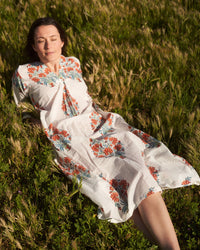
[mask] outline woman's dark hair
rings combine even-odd
[[[61,39],[64,43],[64,45],[62,49],[63,50],[66,44],[66,36],[64,31],[58,22],[53,19],[54,18],[48,17],[44,17],[42,18],[36,19],[31,26],[27,37],[27,40],[25,48],[25,55],[29,58],[29,62],[32,62],[39,61],[39,58],[37,54],[34,50],[33,48],[34,42],[34,37],[36,29],[40,26],[45,25],[52,25],[56,27],[60,35]]]

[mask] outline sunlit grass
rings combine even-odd
[[[53,161],[54,157],[51,147],[43,132],[38,129],[22,123],[20,111],[16,109],[11,92],[11,77],[18,64],[26,62],[22,52],[25,42],[25,38],[31,23],[37,18],[48,15],[52,16],[60,22],[65,30],[68,37],[68,45],[65,54],[78,57],[81,61],[84,78],[88,86],[91,95],[101,108],[121,114],[130,124],[147,132],[165,143],[174,153],[185,157],[195,168],[200,175],[199,161],[200,157],[200,129],[199,125],[200,115],[199,103],[200,61],[200,46],[199,42],[200,32],[200,1],[180,0],[167,1],[139,0],[128,0],[124,1],[112,0],[82,0],[59,1],[35,0],[25,1],[1,0],[0,5],[0,150],[0,249],[137,249],[154,249],[137,229],[129,222],[118,225],[114,225],[104,221],[99,221],[96,216],[97,207],[85,197],[81,195],[76,184],[69,181],[58,171]],[[164,197],[177,232],[182,249],[200,249],[199,232],[200,228],[199,195],[199,187],[189,187],[183,189],[173,190],[164,192]]]

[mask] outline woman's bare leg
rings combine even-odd
[[[143,233],[150,242],[154,244],[158,244],[157,243],[150,231],[149,231],[144,223],[138,210],[138,207],[134,212],[132,217],[130,218],[133,219],[134,223],[141,232],[143,232]]]
[[[141,202],[139,206],[138,207],[138,212],[140,216],[137,216],[137,211],[134,217],[134,214],[133,216],[133,220],[135,216],[135,221],[138,226],[151,241],[156,240],[161,249],[171,249],[176,250],[180,249],[176,234],[172,223],[168,212],[162,197],[160,193],[156,193],[151,195]]]

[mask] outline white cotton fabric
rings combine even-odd
[[[109,112],[105,112],[96,107],[87,92],[87,87],[82,77],[79,60],[74,57],[65,57],[61,56],[60,63],[60,70],[58,76],[49,70],[47,66],[38,62],[19,66],[13,77],[13,86],[14,98],[17,105],[29,97],[33,105],[40,113],[40,117],[42,125],[48,138],[52,143],[57,155],[56,161],[62,172],[70,178],[76,178],[81,184],[81,192],[88,196],[92,201],[98,205],[98,218],[108,220],[113,223],[117,223],[125,221],[131,217],[134,211],[143,199],[156,192],[160,192],[164,189],[181,187],[194,184],[199,185],[200,179],[197,173],[191,165],[184,159],[171,153],[164,144],[145,133],[127,124],[121,116],[117,114]]]

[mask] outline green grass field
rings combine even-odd
[[[145,249],[158,249],[149,243],[130,221],[117,225],[98,220],[96,216],[97,208],[93,203],[80,193],[76,184],[69,181],[57,169],[53,161],[53,154],[50,145],[43,132],[36,127],[22,123],[20,111],[16,109],[12,96],[11,87],[11,76],[18,65],[24,63],[23,50],[28,30],[31,24],[37,17],[52,16],[60,22],[65,30],[68,37],[68,44],[65,55],[78,57],[81,62],[84,78],[94,99],[103,109],[119,113],[132,125],[145,131],[165,143],[173,153],[183,156],[189,161],[200,175],[200,122],[200,90],[199,86],[200,80],[200,1],[196,0],[106,0],[59,0],[55,1],[41,0],[0,0],[0,7],[0,192],[0,249]],[[182,250],[200,249],[200,187],[192,186],[180,189],[165,191],[163,195],[175,227]]]

